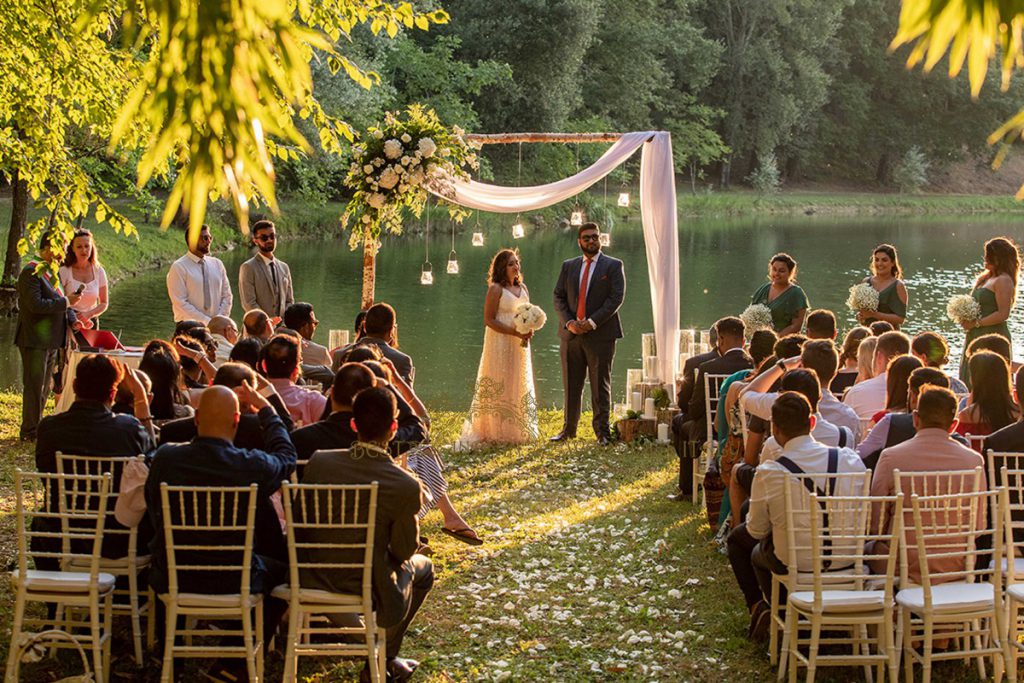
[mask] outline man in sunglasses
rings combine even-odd
[[[293,286],[289,266],[274,255],[277,242],[276,235],[276,228],[273,222],[266,220],[259,220],[252,227],[253,241],[258,250],[256,255],[241,264],[239,272],[239,289],[243,310],[248,311],[259,309],[264,311],[272,318],[283,317],[285,309],[294,302]]]

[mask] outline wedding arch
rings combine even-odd
[[[447,201],[467,208],[498,213],[515,213],[544,208],[563,201],[582,192],[606,176],[641,148],[640,204],[646,251],[657,353],[659,380],[668,383],[673,382],[679,370],[679,263],[675,177],[670,133],[660,131],[621,133],[550,134],[546,133],[488,134],[467,134],[467,140],[484,144],[542,143],[614,143],[594,164],[569,177],[546,185],[514,187],[495,186],[472,180],[458,180],[445,191],[436,191],[437,195]]]

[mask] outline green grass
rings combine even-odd
[[[871,193],[786,191],[773,195],[762,196],[750,191],[734,191],[692,194],[683,186],[679,186],[677,201],[680,214],[690,216],[772,214],[887,215],[939,215],[985,213],[1024,213],[1024,205],[1011,195],[908,195]]]
[[[457,454],[444,450],[452,500],[487,542],[475,549],[441,535],[439,513],[429,514],[421,530],[433,546],[436,583],[403,646],[403,654],[423,661],[418,679],[430,683],[457,681],[669,681],[772,680],[765,649],[745,640],[747,615],[726,558],[717,552],[702,511],[664,498],[674,487],[677,463],[671,448],[657,445],[598,447],[587,436],[568,444],[550,445],[545,439],[525,446]],[[0,543],[5,557],[14,559],[12,481],[13,468],[33,466],[30,451],[16,441],[19,397],[0,393]],[[123,623],[118,622],[113,680],[157,681],[160,664],[154,659],[142,672],[134,667]],[[302,659],[302,681],[354,681],[359,668],[357,663]],[[26,681],[47,681],[72,669],[75,660],[62,658],[26,667]],[[434,421],[436,442],[447,445],[457,436],[463,415],[439,412]],[[954,663],[936,666],[936,680],[974,681],[975,670]],[[12,598],[7,578],[0,580],[0,629],[9,629]],[[862,672],[824,669],[819,676],[824,681],[860,681]],[[561,423],[559,412],[542,413],[541,434],[552,435]],[[267,680],[280,680],[281,658],[271,654]]]

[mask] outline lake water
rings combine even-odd
[[[1020,216],[876,218],[786,216],[761,218],[680,220],[681,323],[684,328],[706,327],[722,316],[741,312],[758,286],[765,282],[768,258],[778,251],[787,251],[799,261],[799,279],[813,306],[836,311],[842,332],[855,322],[844,304],[849,286],[865,276],[872,248],[883,241],[897,245],[911,298],[906,332],[937,329],[949,338],[954,360],[959,354],[964,333],[945,317],[945,304],[952,295],[968,292],[982,261],[982,244],[987,238],[1005,234],[1023,242]],[[535,336],[532,349],[538,399],[542,406],[562,405],[562,388],[552,292],[562,261],[578,254],[573,232],[528,230],[525,239],[513,240],[508,219],[487,224],[485,247],[472,247],[470,226],[454,240],[462,274],[452,276],[444,273],[452,236],[432,233],[428,247],[423,235],[388,239],[378,257],[377,300],[391,303],[398,312],[401,348],[412,356],[417,367],[416,390],[430,407],[437,409],[465,409],[469,405],[483,338],[482,313],[487,265],[498,247],[518,246],[532,300],[547,310],[550,324]],[[349,329],[359,307],[361,284],[361,252],[350,252],[345,241],[283,241],[277,255],[291,265],[298,300],[311,301],[321,322],[316,341],[326,344],[329,329]],[[607,253],[624,260],[627,277],[626,299],[620,313],[627,336],[618,345],[613,378],[613,397],[621,402],[626,369],[641,367],[640,335],[653,329],[642,227],[634,221],[615,226]],[[166,337],[174,329],[162,271],[154,271],[118,284],[112,289],[110,307],[102,326],[119,333],[127,344],[141,344],[153,337]],[[17,388],[21,378],[17,351],[12,346],[14,321],[0,321],[0,386]],[[1010,320],[1017,358],[1024,356],[1024,317],[1017,306]],[[250,255],[244,249],[221,254],[235,289],[239,264]],[[434,268],[435,285],[421,287],[418,276],[427,253]],[[241,317],[236,291],[235,319]]]

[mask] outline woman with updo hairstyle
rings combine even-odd
[[[1010,237],[996,237],[986,242],[984,248],[984,270],[978,275],[971,295],[980,306],[981,316],[978,320],[962,322],[966,335],[960,367],[960,379],[971,388],[971,380],[966,359],[966,350],[974,339],[987,334],[999,334],[1012,342],[1007,322],[1016,298],[1016,289],[1020,266],[1020,258],[1017,246]]]
[[[862,341],[871,335],[870,329],[862,326],[851,328],[845,335],[839,359],[839,369],[832,381],[829,388],[831,392],[837,396],[841,396],[844,392],[856,383],[858,372],[858,350]]]
[[[872,275],[865,278],[862,282],[873,287],[878,294],[879,302],[877,311],[862,310],[857,312],[857,319],[860,324],[869,326],[876,321],[888,322],[896,331],[905,322],[908,302],[908,294],[904,283],[901,278],[903,274],[895,247],[888,244],[880,244],[874,249],[870,266]]]
[[[796,282],[797,262],[786,253],[778,253],[769,260],[768,282],[761,286],[754,294],[751,300],[751,305],[766,305],[771,311],[774,331],[781,337],[788,334],[800,332],[809,304],[807,296]]]

